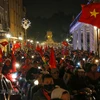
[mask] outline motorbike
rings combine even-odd
[[[73,91],[71,98],[71,100],[96,100],[95,96],[93,94],[93,90],[89,88],[85,88],[81,90],[79,90],[75,91],[77,90]]]

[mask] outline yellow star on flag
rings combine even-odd
[[[96,12],[95,8],[91,13],[90,11],[91,16],[94,16],[96,19],[97,14],[99,14],[99,12]]]

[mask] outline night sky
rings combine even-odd
[[[69,26],[72,21],[73,16],[76,17],[77,15],[81,10],[81,4],[86,4],[87,2],[87,0],[22,0],[24,1],[24,5],[26,8],[26,18],[30,20],[31,21],[31,25],[27,31],[28,37],[33,39],[42,41],[46,40],[46,37],[45,36],[47,31],[49,30],[53,32],[53,39],[56,41],[62,41],[66,37],[69,32]]]

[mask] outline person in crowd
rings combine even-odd
[[[7,75],[7,74],[12,72],[11,60],[7,58],[4,63],[4,65],[2,71],[3,75]]]
[[[32,81],[34,82],[31,82],[31,83],[28,90],[27,95],[27,100],[32,100],[33,96],[33,94],[39,90],[42,86],[42,75],[45,73],[40,73],[38,77],[37,78]]]
[[[75,68],[74,65],[73,61],[71,60],[66,59],[66,69],[69,69],[72,73],[74,69]]]
[[[51,94],[51,93],[54,88],[54,84],[52,76],[49,74],[44,74],[42,77],[42,86],[37,92],[33,94],[33,99],[31,100],[51,100],[51,96],[50,98]]]
[[[91,63],[85,63],[84,65],[84,69],[86,72],[86,73],[90,71],[91,67]]]
[[[44,55],[45,61],[47,63],[48,63],[50,58],[49,57],[48,55]]]
[[[49,74],[50,70],[50,68],[49,64],[44,64],[41,70],[41,73],[45,74]]]
[[[4,64],[0,63],[0,100],[10,100],[11,91],[13,91],[14,93],[14,91],[11,81],[6,78],[2,73],[3,65]]]
[[[90,65],[90,69],[86,74],[86,76],[91,84],[95,86],[96,86],[96,83],[97,85],[100,79],[100,74],[97,70],[97,64],[92,64]]]
[[[68,88],[69,87],[70,92],[81,90],[88,87],[88,85],[89,85],[87,80],[85,76],[85,72],[84,69],[80,68],[77,68],[75,72],[76,73],[72,75],[68,83],[67,84]]]
[[[57,87],[52,91],[51,96],[51,100],[70,100],[70,93],[66,90],[59,87]]]
[[[58,68],[52,68],[50,74],[51,74],[53,78],[54,84],[60,86],[62,88],[66,89],[67,88],[65,84],[63,79],[61,78],[59,78],[59,72]]]
[[[90,53],[87,60],[88,63],[94,63],[94,61],[95,57],[93,53]]]
[[[61,58],[60,61],[60,62],[57,67],[59,70],[59,78],[63,78],[65,71],[67,65],[66,64],[65,58]]]
[[[33,66],[34,67],[32,67],[27,71],[26,76],[27,81],[28,80],[32,80],[36,78],[36,76],[37,78],[39,74],[38,63],[37,61],[34,61]]]
[[[24,64],[23,64],[21,69],[25,71],[26,73],[32,66],[32,61],[28,56],[25,60]]]
[[[67,84],[72,76],[74,74],[69,70],[71,69],[69,69],[65,71],[63,78],[64,82],[66,85],[67,87]]]
[[[39,71],[37,62],[35,60],[33,67],[32,67],[27,71],[26,76],[26,80],[27,80],[23,87],[25,94],[28,94],[28,98],[29,96],[31,87],[35,84],[33,84],[35,80],[39,77],[40,71]]]

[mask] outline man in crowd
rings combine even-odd
[[[51,70],[51,74],[53,78],[54,84],[58,86],[59,86],[64,89],[68,89],[67,88],[65,84],[63,79],[59,78],[59,72],[58,68],[52,68]]]
[[[37,92],[33,94],[33,99],[31,100],[51,100],[50,97],[51,93],[54,88],[54,84],[52,76],[49,74],[44,74],[42,77],[42,88],[40,88]]]
[[[89,83],[85,76],[85,72],[84,69],[80,68],[77,68],[75,72],[76,73],[72,75],[68,83],[68,87],[70,87],[72,93],[73,92],[75,91],[75,92],[79,90],[81,90],[88,87]]]

